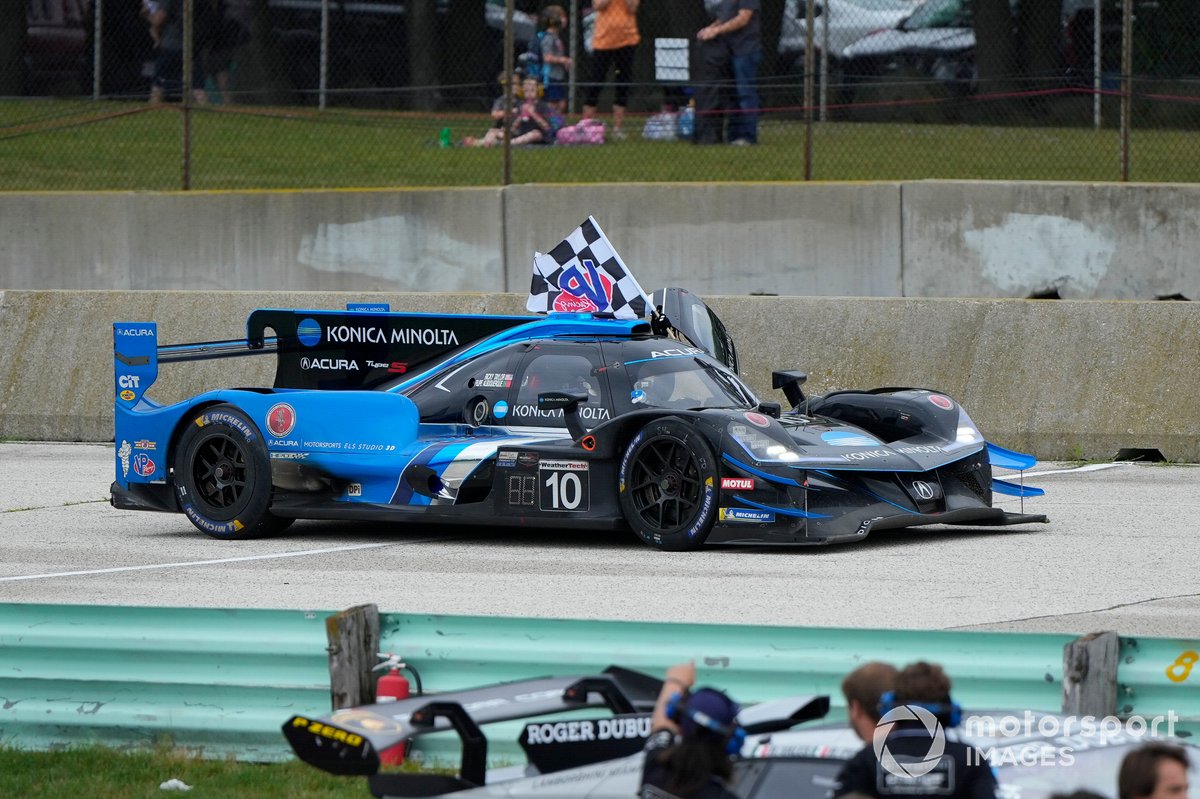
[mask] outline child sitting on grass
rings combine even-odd
[[[526,77],[522,83],[521,102],[512,115],[510,128],[512,146],[523,146],[549,143],[553,141],[551,120],[554,110],[546,103],[539,99],[540,87],[539,81],[533,77]],[[493,127],[481,138],[467,137],[463,142],[464,146],[475,147],[492,147],[502,143],[505,134],[502,126],[503,114],[503,97],[499,102],[499,116],[494,105],[492,117],[500,121],[501,127]]]

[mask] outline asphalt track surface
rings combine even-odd
[[[1026,510],[1050,515],[1050,525],[976,529],[936,527],[874,533],[864,542],[832,548],[714,548],[692,553],[662,553],[623,533],[302,521],[275,539],[224,543],[201,534],[183,516],[115,510],[106,502],[114,468],[111,445],[0,443],[0,602],[182,606],[335,610],[371,601],[387,612],[926,629],[990,629],[1084,633],[1104,629],[1127,634],[1200,638],[1200,597],[1195,579],[1200,558],[1200,466],[1148,464],[1038,465],[1025,481],[1046,488],[1047,497],[1026,501]],[[1016,510],[1018,500],[1004,499],[1004,507]]]

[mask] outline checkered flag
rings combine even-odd
[[[618,318],[644,318],[653,306],[649,298],[627,268],[594,218],[590,217],[547,254],[535,253],[532,280],[527,309],[541,313],[560,312],[612,312]]]

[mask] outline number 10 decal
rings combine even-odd
[[[589,507],[589,478],[588,463],[584,461],[542,461],[539,465],[539,474],[540,494],[539,508],[544,511],[587,511]]]

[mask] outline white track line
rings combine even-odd
[[[1073,468],[1067,469],[1044,471],[1030,471],[1023,473],[1028,477],[1048,475],[1062,474],[1097,471],[1109,469],[1133,464],[1131,462],[1116,462],[1112,463],[1091,464]]]
[[[352,545],[341,547],[228,558],[197,561],[164,563],[53,573],[0,577],[0,582],[10,582],[76,576],[104,574],[195,566],[202,566],[283,558],[300,557],[394,546],[401,543],[422,543],[418,541],[405,541]],[[427,539],[431,541],[442,539]]]

